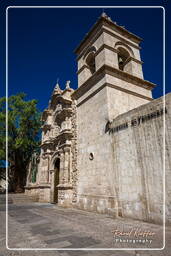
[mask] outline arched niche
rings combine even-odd
[[[123,48],[122,47],[118,47],[118,65],[120,70],[124,71],[125,67],[126,64],[130,56],[129,52]]]
[[[86,58],[85,60],[86,64],[88,67],[92,75],[96,70],[95,65],[95,56],[94,52],[90,52]]]
[[[92,75],[96,70],[95,63],[95,58],[96,48],[93,46],[89,48],[88,49],[85,53],[83,58],[87,67],[88,67]]]
[[[124,50],[127,51],[131,57],[134,57],[134,53],[130,46],[129,46],[125,43],[119,41],[119,42],[116,43],[114,47],[117,51],[118,48],[126,49]]]
[[[83,59],[87,59],[85,58],[90,54],[88,53],[92,53],[93,51],[94,55],[97,50],[95,46],[92,46],[90,47],[85,51]]]
[[[50,165],[50,170],[54,170],[55,162],[57,159],[61,159],[60,158],[59,152],[55,151],[57,152],[54,152],[51,158]]]
[[[121,42],[117,42],[115,45],[115,49],[117,50],[118,56],[118,68],[123,71],[128,73],[132,74],[132,68],[133,68],[132,66],[131,57],[134,57],[134,54],[132,49],[127,45]]]

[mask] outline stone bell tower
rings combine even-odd
[[[108,120],[112,120],[119,115],[151,101],[152,97],[151,91],[155,85],[143,79],[142,64],[140,56],[140,43],[142,39],[113,22],[104,12],[82,41],[75,51],[77,55],[78,65],[78,89],[72,94],[77,101],[78,155],[78,176],[77,201],[78,207],[89,210],[94,210],[100,212],[112,212],[112,214],[118,214],[117,190],[115,184],[115,167],[113,164],[113,155],[110,136],[105,133],[105,125]]]

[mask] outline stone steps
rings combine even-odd
[[[1,205],[4,204],[2,205],[6,204],[6,197],[1,195],[0,196],[0,205]],[[12,199],[8,198],[8,203],[11,204],[13,203]]]
[[[35,196],[30,196],[23,194],[25,193],[21,193],[19,194],[8,194],[8,203],[11,204],[20,204],[31,203],[39,201],[37,200],[39,199]],[[0,195],[0,204],[6,204],[6,195]]]

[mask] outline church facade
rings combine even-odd
[[[153,222],[162,223],[165,210],[166,210],[166,221],[170,223],[171,193],[170,185],[171,181],[170,170],[171,165],[170,160],[171,125],[170,110],[171,94],[156,100],[152,99],[152,90],[156,85],[148,81],[144,80],[140,55],[140,43],[142,39],[116,24],[104,12],[82,41],[75,51],[78,63],[78,89],[74,91],[70,86],[71,82],[67,81],[65,90],[61,90],[58,83],[55,87],[48,106],[43,113],[42,139],[40,155],[33,157],[28,172],[25,194],[37,196],[39,202],[51,202],[66,207],[76,207],[84,210],[110,214],[115,217],[128,217]]]

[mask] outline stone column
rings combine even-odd
[[[105,46],[99,53],[98,52],[95,59],[96,63],[96,71],[102,67],[103,65],[107,65],[118,69],[119,68],[118,65],[118,52],[117,50],[110,47],[106,48]]]
[[[69,160],[70,152],[70,148],[69,147],[65,147],[64,150],[65,157],[64,162],[64,166],[65,180],[66,183],[69,183],[69,175],[70,177],[69,169],[69,165],[70,161]]]
[[[31,183],[31,162],[30,160],[29,164],[27,177],[26,186],[30,185],[28,184]]]
[[[51,177],[51,181],[50,196],[50,203],[55,203],[54,197],[55,187],[55,170],[53,169],[54,170],[50,170]]]
[[[59,180],[59,184],[64,184],[65,183],[65,179],[64,164],[64,153],[62,150],[60,153],[60,167]]]
[[[48,171],[49,166],[48,166],[49,164],[48,163],[49,159],[47,158],[50,156],[45,155],[47,156],[42,156],[40,165],[41,173],[39,177],[39,182],[44,184],[48,183],[48,173],[49,169]]]

